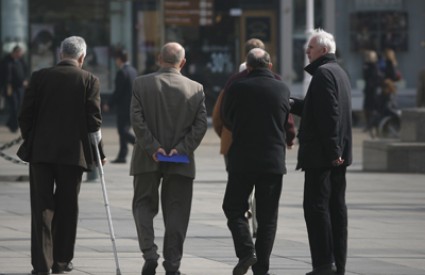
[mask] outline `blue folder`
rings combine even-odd
[[[180,154],[179,155],[167,156],[159,153],[158,152],[157,157],[160,162],[166,162],[183,163],[189,163],[189,159],[188,155]]]

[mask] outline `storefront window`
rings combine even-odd
[[[111,61],[109,53],[110,49],[109,28],[109,2],[102,0],[69,0],[65,2],[54,0],[29,0],[30,13],[29,26],[30,38],[30,61],[31,71],[54,65],[58,60],[58,51],[61,41],[65,38],[72,35],[82,36],[86,41],[88,47],[85,61],[84,68],[99,77],[101,85],[101,93],[110,90],[111,85],[109,67]]]
[[[386,48],[390,48],[396,51],[408,51],[408,16],[406,12],[392,11],[372,11],[370,12],[360,12],[352,13],[350,17],[350,35],[351,41],[350,45],[352,51],[373,50],[378,51],[382,51]]]
[[[229,15],[229,11],[216,11],[213,0],[189,1],[164,1],[164,11],[158,4],[135,3],[136,19],[137,66],[140,72],[147,73],[157,70],[156,59],[163,43],[174,41],[181,43],[185,47],[187,63],[181,72],[188,77],[203,84],[206,96],[207,114],[211,114],[216,99],[228,76],[237,70],[235,64],[235,19]],[[180,2],[185,2],[185,5],[180,5]],[[160,16],[162,11],[165,17]]]

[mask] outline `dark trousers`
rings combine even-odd
[[[342,166],[331,168],[317,168],[305,169],[304,210],[305,219],[308,233],[313,269],[330,268],[334,261],[339,274],[344,274],[346,261],[347,249],[347,209],[345,200],[346,182],[346,166]]]
[[[162,174],[158,172],[146,173],[134,175],[134,195],[132,208],[138,236],[139,244],[145,260],[156,260],[160,257],[157,251],[158,247],[155,243],[155,236],[153,223],[154,217],[158,214],[159,206],[159,188],[162,179],[161,196],[161,203],[165,228],[163,248],[163,254],[164,260],[163,265],[166,271],[171,272],[175,272],[179,270],[180,265],[183,254],[183,247],[186,236],[190,216],[193,187],[193,179],[185,176],[177,175]]]
[[[269,261],[273,246],[277,227],[278,209],[282,186],[283,174],[253,174],[229,172],[229,176],[223,203],[223,209],[228,221],[227,223],[233,238],[236,254],[239,259],[244,258],[255,252],[258,260],[252,267],[254,274],[259,274],[263,275],[267,273],[269,269]],[[255,185],[256,212],[256,216],[258,224],[256,241],[254,245],[249,226],[248,221],[245,215],[249,208],[248,199]]]
[[[118,159],[123,159],[125,160],[128,153],[128,144],[132,144],[132,146],[135,142],[135,137],[130,131],[131,126],[130,122],[130,118],[124,117],[122,115],[118,115],[117,118],[117,128],[119,136],[119,141],[120,145],[119,152],[117,158]]]
[[[12,132],[16,132],[18,129],[18,115],[23,97],[24,92],[24,88],[16,88],[18,89],[14,89],[12,95],[8,96],[5,97],[6,105],[8,109],[9,115],[8,119],[7,120],[6,125]]]
[[[77,166],[53,164],[42,164],[39,163],[30,165],[30,188],[31,210],[31,257],[34,270],[38,272],[48,272],[54,262],[59,264],[70,262],[73,258],[77,227],[78,215],[78,196],[80,189],[83,171],[81,167]]]

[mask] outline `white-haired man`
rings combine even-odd
[[[304,209],[304,214],[307,227],[313,270],[307,275],[318,275],[345,274],[345,269],[347,249],[347,211],[345,200],[346,180],[345,176],[347,167],[352,161],[351,90],[349,79],[344,70],[338,65],[335,55],[336,46],[333,35],[322,30],[318,29],[313,32],[308,41],[306,52],[310,64],[304,69],[313,76],[304,100],[294,99],[291,112],[301,117],[298,137],[299,145],[297,169],[305,170]],[[336,266],[336,272],[333,265],[333,262]]]
[[[32,223],[31,238],[31,257],[33,268],[32,274],[42,275],[49,274],[52,268],[52,273],[57,274],[71,271],[76,235],[78,216],[78,198],[83,172],[92,168],[94,163],[89,137],[89,133],[97,139],[96,145],[100,146],[100,134],[101,118],[99,81],[94,75],[81,69],[86,53],[86,43],[82,37],[72,36],[64,40],[61,45],[60,54],[61,61],[54,67],[39,70],[32,74],[28,90],[25,94],[19,118],[19,125],[23,137],[30,145],[30,188]]]

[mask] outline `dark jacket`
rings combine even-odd
[[[130,106],[132,94],[132,89],[134,81],[137,76],[137,72],[135,68],[128,64],[125,64],[117,73],[115,80],[115,89],[113,93],[108,102],[108,105],[113,108],[115,108],[118,116],[129,121],[130,121]]]
[[[289,112],[289,97],[290,93],[288,87],[281,81],[276,79],[271,71],[267,69],[256,69],[243,78],[233,83],[224,95],[222,109],[225,125],[228,125],[233,135],[233,141],[228,153],[229,162],[228,167],[228,171],[241,173],[250,172],[286,174],[285,156],[286,152],[285,135],[285,124],[288,118]]]
[[[19,89],[23,89],[24,82],[27,78],[27,66],[22,58],[16,60],[9,54],[2,59],[0,63],[0,90],[5,91],[6,85],[11,85],[13,90]]]
[[[304,100],[295,99],[295,102],[291,109],[292,113],[301,116],[301,121],[298,135],[299,143],[298,160],[297,169],[331,167],[333,161],[341,157],[344,161],[344,165],[349,166],[352,162],[352,137],[351,104],[351,89],[349,79],[345,71],[341,68],[337,62],[334,54],[327,54],[314,61],[304,69],[313,76]]]
[[[99,130],[101,125],[99,80],[90,73],[79,68],[76,61],[70,60],[64,60],[55,66],[37,71],[32,74],[28,91],[25,94],[19,118],[19,124],[23,138],[28,139],[31,135],[32,143],[31,163],[49,163],[80,166],[87,170],[93,163],[93,157],[88,135]]]

